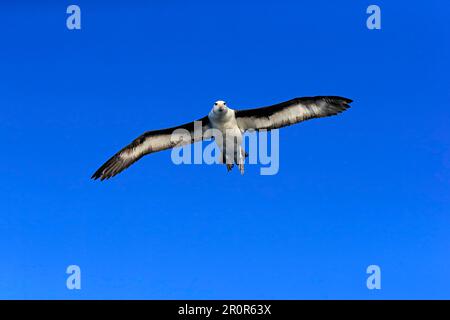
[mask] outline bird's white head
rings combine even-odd
[[[225,115],[228,111],[228,107],[225,101],[219,100],[214,103],[213,110],[212,110],[214,114],[220,116]]]

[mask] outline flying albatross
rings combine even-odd
[[[222,153],[220,161],[227,165],[228,171],[232,169],[233,165],[237,164],[241,172],[244,173],[244,162],[246,154],[242,147],[242,134],[247,131],[270,130],[284,127],[310,119],[336,115],[348,109],[352,100],[337,96],[316,96],[297,98],[277,104],[259,108],[243,110],[236,110],[229,108],[225,102],[221,100],[217,101],[208,115],[196,121],[170,128],[145,132],[113,156],[106,162],[92,175],[92,179],[104,180],[113,177],[127,168],[145,155],[215,137],[210,132],[214,131],[223,133],[223,139],[215,139]],[[188,140],[184,134],[178,132],[190,132]]]

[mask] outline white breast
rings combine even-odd
[[[214,116],[214,114],[210,114],[209,118],[213,128],[220,130],[225,137],[226,141],[226,145],[232,146],[235,140],[240,146],[242,143],[242,133],[240,129],[237,124],[234,113],[234,110],[230,109],[229,108],[229,112],[227,112],[226,116],[219,118]],[[221,151],[223,148],[221,141],[216,141]]]

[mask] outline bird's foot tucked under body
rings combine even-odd
[[[240,170],[241,175],[244,175],[244,164],[242,163],[240,164],[238,164],[239,172]],[[227,168],[227,172],[229,172],[233,169],[234,165],[235,164],[226,164]]]
[[[245,164],[242,163],[238,164],[238,165],[241,175],[244,175],[244,165]]]

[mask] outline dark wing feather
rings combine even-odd
[[[106,162],[93,174],[91,178],[103,180],[108,179],[116,175],[144,156],[148,154],[176,147],[210,138],[212,137],[205,135],[205,131],[211,128],[208,116],[193,122],[176,127],[146,132],[134,140],[128,145],[114,155]],[[194,131],[196,123],[199,127],[201,135],[194,136]]]
[[[236,110],[235,114],[238,125],[242,131],[250,130],[273,129],[284,127],[310,119],[331,116],[342,112],[349,108],[352,100],[346,98],[335,96],[317,96],[315,97],[309,97],[297,98],[281,103],[270,106],[260,108],[245,110]]]

